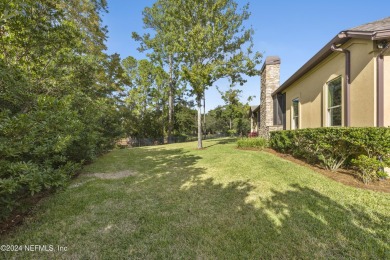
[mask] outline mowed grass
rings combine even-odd
[[[55,252],[0,252],[0,258],[34,259],[116,259],[120,258],[137,259],[245,259],[249,258],[256,259],[332,259],[337,258],[390,259],[390,195],[346,186],[329,179],[311,170],[265,152],[237,150],[234,139],[204,141],[205,150],[195,150],[196,143],[189,143],[117,150],[105,155],[92,164],[85,167],[84,172],[65,189],[42,201],[24,225],[0,240],[2,245],[53,245]],[[132,175],[116,179],[97,178],[89,173],[105,173],[109,176],[126,170]],[[66,251],[58,252],[57,246],[66,247]]]

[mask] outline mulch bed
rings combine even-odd
[[[373,182],[368,184],[364,184],[356,175],[353,170],[340,169],[336,171],[332,171],[321,168],[318,166],[309,164],[288,154],[283,154],[269,148],[263,150],[284,159],[295,163],[309,168],[331,179],[349,186],[370,190],[383,192],[390,193],[390,179],[382,180]]]

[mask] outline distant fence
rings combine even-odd
[[[136,147],[147,146],[160,145],[170,143],[180,143],[187,142],[196,141],[198,137],[196,136],[171,136],[169,143],[167,139],[168,138],[159,137],[161,138],[132,138],[132,137],[120,139],[117,143],[119,146],[126,147]],[[204,135],[202,136],[202,140],[206,140],[211,139],[227,137],[229,135],[223,134],[207,134],[209,135]]]

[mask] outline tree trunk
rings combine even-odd
[[[201,111],[202,105],[202,101],[201,97],[199,97],[197,98],[198,114],[198,119],[198,149],[202,149],[203,148],[202,143],[202,115]]]
[[[171,137],[173,129],[173,125],[174,107],[174,86],[173,77],[172,72],[173,74],[172,61],[172,56],[169,56],[169,71],[170,69],[169,76],[169,88],[168,107],[169,105],[168,112],[168,143],[171,143]]]
[[[172,84],[170,81],[169,92],[168,103],[169,109],[168,114],[168,143],[171,143],[171,137],[173,129],[173,112],[174,114],[173,107],[174,109],[173,100],[173,89]]]
[[[166,138],[165,133],[166,135],[165,122],[164,114],[165,112],[164,105],[164,101],[162,98],[161,105],[161,116],[162,132],[163,140],[163,144],[165,144],[165,136]]]
[[[207,132],[206,127],[206,119],[205,104],[205,90],[203,93],[203,124],[204,134],[207,135],[206,130]]]

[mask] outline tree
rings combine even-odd
[[[128,129],[127,134],[136,137],[148,138],[147,137],[157,138],[164,137],[166,121],[163,119],[166,117],[166,113],[167,87],[166,89],[168,74],[159,66],[157,66],[147,59],[139,60],[138,61],[132,57],[127,57],[122,62],[123,67],[128,88],[128,93],[125,101],[131,113],[126,116],[126,120],[131,122],[126,124]]]
[[[145,59],[137,61],[134,57],[126,57],[122,63],[125,69],[130,87],[126,102],[134,115],[136,120],[133,124],[134,124],[135,131],[131,133],[133,136],[142,137],[148,137],[148,129],[151,123],[150,121],[151,117],[149,111],[151,106],[152,100],[153,90],[155,78],[153,71],[154,69],[153,65],[149,61]]]
[[[219,133],[226,133],[229,128],[228,123],[227,125],[228,119],[225,113],[225,107],[223,106],[219,106],[207,112],[206,122],[207,126],[206,131],[212,133],[212,134]]]
[[[82,162],[90,160],[113,146],[121,131],[120,116],[115,92],[121,89],[121,69],[118,56],[105,54],[106,29],[101,24],[100,14],[106,10],[106,2],[102,0],[69,1],[61,0],[9,0],[0,2],[0,58],[0,209],[0,218],[12,209],[17,199],[43,190],[62,186],[75,173]]]
[[[174,128],[176,133],[180,136],[188,135],[192,135],[196,130],[196,115],[197,111],[194,109],[194,105],[193,102],[189,102],[183,99],[176,101],[175,109],[176,113],[175,114],[175,126]]]
[[[207,113],[207,131],[214,133],[224,133],[230,135],[241,134],[246,134],[250,129],[250,125],[249,121],[247,117],[247,113],[249,106],[240,102],[235,105],[234,114],[229,106],[230,105],[219,106],[215,109],[211,110]]]
[[[163,24],[167,23],[169,26],[162,26],[162,34],[169,35],[172,39],[171,44],[172,52],[176,53],[181,65],[181,78],[191,86],[191,91],[195,98],[198,110],[198,149],[202,149],[202,127],[201,112],[202,100],[205,90],[212,86],[214,82],[221,78],[228,77],[234,83],[244,84],[243,73],[252,76],[258,72],[255,67],[260,63],[261,54],[252,52],[253,45],[252,40],[253,30],[244,28],[243,23],[250,15],[248,11],[249,5],[245,5],[239,12],[237,3],[233,0],[158,0],[152,7],[159,10],[160,17],[159,21]]]
[[[164,10],[170,9],[170,1],[160,1],[149,8],[147,7],[143,12],[143,20],[145,28],[154,30],[154,35],[152,36],[148,33],[141,36],[134,32],[132,33],[132,37],[141,43],[140,51],[152,50],[153,52],[148,54],[152,61],[158,64],[162,68],[167,68],[168,82],[168,142],[170,142],[174,126],[174,120],[175,96],[177,95],[179,80],[179,63],[177,53],[174,48],[175,37],[173,33],[175,24],[165,16]]]
[[[230,85],[229,89],[225,92],[224,92],[217,88],[219,93],[220,93],[222,98],[226,105],[225,110],[228,116],[229,120],[229,128],[231,131],[232,127],[232,123],[236,113],[239,111],[239,105],[241,105],[240,101],[239,100],[240,95],[242,92],[242,90],[236,89],[234,89],[234,85]]]

